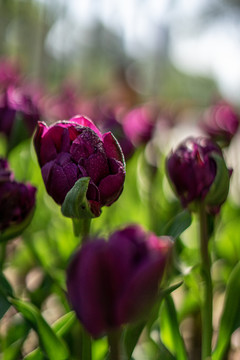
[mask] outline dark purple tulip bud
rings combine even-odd
[[[209,108],[205,113],[203,117],[203,122],[201,123],[201,127],[214,141],[219,142],[220,145],[227,146],[230,142],[232,138],[238,130],[239,122],[239,116],[234,108],[229,104],[223,101],[220,101],[215,105]]]
[[[195,209],[196,202],[200,201],[204,201],[209,212],[215,213],[219,211],[221,205],[227,198],[229,187],[230,172],[227,168],[223,158],[221,148],[210,140],[211,139],[201,137],[197,138],[189,137],[179,145],[176,150],[171,152],[166,161],[167,174],[174,191],[181,201],[183,207],[188,207],[193,210]]]
[[[41,169],[44,182],[48,193],[58,204],[62,205],[68,192],[71,190],[77,181],[82,178],[89,178],[89,183],[86,195],[87,201],[94,216],[99,216],[101,207],[105,205],[109,206],[118,199],[122,191],[125,178],[125,165],[123,155],[119,144],[110,132],[103,134],[97,128],[92,121],[82,116],[76,116],[67,121],[60,121],[55,123],[49,127],[43,122],[39,122],[37,130],[34,139],[35,147]]]
[[[40,115],[38,107],[33,99],[34,98],[19,88],[11,87],[7,88],[0,98],[0,132],[4,133],[7,137],[9,141],[9,145],[11,148],[18,144],[21,141],[31,137],[39,119],[40,119]]]
[[[151,138],[154,128],[155,123],[157,116],[155,109],[151,107],[146,105],[147,106],[141,106],[134,109],[130,111],[124,116],[123,121],[123,128],[126,135],[131,141],[135,146],[140,146],[139,145],[147,143]]]
[[[83,245],[81,249],[76,254],[69,266],[67,273],[67,287],[69,300],[77,314],[77,316],[92,336],[96,338],[111,330],[129,322],[135,321],[146,315],[156,299],[159,287],[170,252],[172,246],[172,242],[169,237],[158,237],[152,233],[147,233],[139,226],[132,225],[120,231],[117,231],[111,235],[108,242],[101,239],[95,239]]]
[[[2,231],[9,227],[14,225],[19,224],[25,220],[27,216],[31,213],[35,205],[35,198],[36,188],[28,184],[28,185],[14,181],[1,183],[0,184],[0,231]]]
[[[25,184],[17,182],[13,180],[13,173],[9,170],[8,165],[5,159],[0,159],[0,241],[7,240],[12,238],[20,234],[25,228],[29,223],[32,217],[35,205],[35,198],[36,188],[29,184]]]

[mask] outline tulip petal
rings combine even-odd
[[[109,169],[107,159],[105,154],[103,153],[97,153],[92,155],[87,159],[86,158],[84,162],[85,164],[85,170],[86,168],[88,174],[91,178],[94,183],[98,184],[101,179],[109,175]]]
[[[77,115],[73,117],[68,121],[74,122],[84,127],[92,129],[98,136],[102,141],[102,135],[100,131],[99,130],[90,119],[85,116],[81,115]]]
[[[53,198],[58,204],[62,204],[68,191],[71,189],[77,180],[78,169],[77,165],[70,161],[70,155],[66,153],[63,153],[58,155],[57,159],[49,162],[45,164],[42,168],[42,174],[43,178],[47,191]],[[57,179],[57,181],[54,180]]]
[[[84,129],[81,133],[73,142],[70,149],[70,153],[72,154],[72,158],[77,162],[78,162],[82,159],[88,158],[91,154],[93,154],[98,151],[99,152],[104,152],[102,145],[102,142],[96,134],[90,129]]]
[[[34,137],[34,144],[36,152],[40,166],[44,165],[43,164],[43,162],[41,159],[41,153],[42,139],[48,128],[46,124],[43,122],[38,122],[38,124]]]
[[[120,161],[124,164],[125,164],[124,158],[121,147],[120,146],[118,142],[111,132],[110,132],[103,134],[103,142],[105,151],[108,158],[113,158]]]
[[[101,204],[104,205],[110,206],[113,202],[117,200],[121,193],[123,189],[123,186],[125,178],[125,170],[120,162],[116,160],[112,159],[109,160],[110,169],[112,170],[112,174],[102,179],[98,187],[100,192],[101,200]]]
[[[153,303],[156,298],[158,290],[158,286],[163,274],[165,263],[165,259],[162,255],[151,259],[146,259],[135,271],[132,276],[129,280],[125,289],[118,301],[116,305],[116,311],[118,322],[122,324],[127,322],[136,320],[140,316],[145,314],[145,313]]]
[[[98,241],[89,243],[82,247],[82,250],[76,256],[70,265],[67,274],[67,283],[69,298],[79,318],[85,326],[88,331],[95,337],[101,336],[109,326],[111,322],[112,295],[111,284],[108,280],[111,274],[108,268],[108,247],[106,241],[98,239]]]

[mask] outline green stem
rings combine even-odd
[[[92,350],[91,337],[83,327],[82,329],[82,355],[81,359],[88,360],[92,360]]]
[[[73,223],[73,228],[75,236],[80,237],[81,242],[84,243],[86,240],[90,233],[91,218],[81,219],[76,219],[74,218],[72,219]]]
[[[200,202],[199,209],[200,235],[201,257],[202,263],[201,267],[203,280],[204,280],[204,296],[202,306],[202,360],[210,359],[212,351],[212,331],[213,333],[212,324],[212,312],[213,294],[211,274],[211,261],[208,246],[209,237],[208,235],[207,216],[204,204]]]
[[[121,341],[120,343],[121,335],[121,329],[114,329],[108,333],[109,354],[109,360],[122,360],[123,358],[122,354],[121,353]]]
[[[80,240],[83,245],[87,240],[90,233],[91,218],[87,218],[85,219],[75,219],[75,225],[73,221],[73,225],[78,226],[78,235],[80,236]],[[92,342],[91,337],[87,331],[83,328],[82,331],[82,355],[81,359],[88,360],[92,360]],[[76,236],[76,231],[75,234]]]

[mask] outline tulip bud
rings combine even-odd
[[[139,145],[147,143],[151,138],[154,129],[154,125],[157,117],[156,109],[146,105],[147,106],[141,106],[131,110],[124,116],[123,121],[123,128],[126,135],[131,141],[135,146],[140,146]]]
[[[121,231],[117,231],[111,235],[108,242],[98,238],[83,245],[81,249],[77,252],[70,264],[67,271],[67,280],[68,298],[80,320],[93,337],[98,337],[111,330],[119,327],[123,324],[137,320],[146,314],[157,298],[159,284],[162,278],[172,244],[170,237],[158,237],[152,233],[147,233],[139,226],[133,225],[127,227]]]
[[[239,122],[239,116],[232,106],[225,102],[221,101],[216,104],[208,109],[204,114],[203,118],[203,122],[201,123],[201,127],[214,141],[219,142],[219,144],[223,146],[227,146],[230,142],[232,138],[238,130]]]
[[[35,102],[31,96],[23,91],[22,89],[9,86],[2,95],[0,99],[0,131],[7,137],[8,141],[8,149],[10,150],[20,142],[28,138],[30,138],[37,124],[37,122],[40,118],[39,110]]]
[[[15,237],[21,233],[26,227],[30,223],[33,213],[35,205],[35,198],[36,188],[29,184],[25,184],[17,182],[13,180],[13,174],[8,168],[6,160],[0,158],[0,241],[4,241]]]
[[[114,137],[110,132],[102,134],[92,122],[92,121],[82,116],[76,116],[67,121],[60,121],[48,127],[45,123],[39,122],[37,130],[34,139],[35,147],[41,169],[44,182],[48,193],[58,204],[62,205],[62,211],[65,216],[78,218],[99,216],[101,212],[101,207],[105,205],[109,206],[118,199],[122,191],[125,178],[125,164],[122,152],[118,143]]]
[[[176,150],[171,152],[166,161],[166,168],[168,177],[175,193],[180,199],[183,207],[189,207],[189,209],[194,210],[197,202],[204,201],[207,209],[210,213],[217,213],[220,209],[220,207],[227,197],[229,188],[230,172],[227,168],[220,148],[208,138],[197,138],[189,137],[179,145]]]

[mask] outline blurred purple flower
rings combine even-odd
[[[59,119],[68,119],[75,115],[75,114],[79,113],[81,107],[80,104],[80,100],[78,96],[77,91],[74,85],[70,83],[64,83],[61,90],[58,95],[47,98],[44,103],[45,113],[45,117],[52,119],[55,121]]]
[[[102,107],[99,107],[98,115],[99,113],[98,122],[99,127],[103,132],[107,131],[111,131],[116,138],[117,138],[123,152],[125,160],[127,160],[133,155],[134,151],[135,148],[133,144],[124,132],[122,124],[118,121],[117,116],[115,112],[115,110],[108,106],[100,106]]]
[[[15,233],[14,227],[18,226],[17,230],[21,232],[27,225],[24,221],[32,214],[35,206],[35,198],[36,188],[29,184],[25,184],[17,182],[13,180],[13,173],[9,169],[6,159],[0,159],[0,239],[5,236],[4,231],[7,230],[8,234]],[[21,229],[21,223],[25,223]]]
[[[219,101],[219,102],[211,107],[205,112],[203,116],[203,120],[200,125],[203,130],[215,141],[219,142],[221,145],[228,146],[232,138],[238,130],[239,122],[239,116],[235,109],[229,104],[223,101]]]
[[[154,128],[157,117],[156,109],[154,107],[147,105],[143,105],[131,110],[124,116],[123,121],[123,128],[126,135],[131,141],[135,146],[140,146],[139,145],[147,143],[151,138]]]
[[[207,138],[199,137],[197,138],[189,137],[178,146],[175,151],[171,152],[166,161],[167,174],[173,187],[183,206],[186,207],[195,201],[203,201],[209,193],[211,186],[215,180],[217,172],[217,163],[214,156],[218,155],[223,163],[225,172],[226,167],[220,147]],[[227,169],[227,182],[219,193],[219,197],[214,200],[215,203],[211,203],[212,212],[217,212],[219,209],[223,201],[225,201],[228,191],[230,173]],[[221,183],[221,175],[219,180]]]
[[[19,82],[20,78],[20,73],[19,68],[15,62],[14,64],[11,60],[3,58],[3,59],[0,60],[0,88],[6,88],[10,85],[15,85]]]
[[[43,122],[39,122],[37,130],[34,139],[35,147],[41,169],[44,182],[48,193],[58,204],[62,204],[68,192],[74,185],[77,180],[83,177],[91,177],[86,195],[92,212],[95,216],[99,216],[101,207],[105,205],[108,206],[117,200],[122,191],[125,178],[125,168],[123,155],[120,146],[110,132],[102,134],[94,124],[89,119],[82,116],[76,116],[67,121],[60,121],[55,123],[49,127]]]
[[[1,94],[0,103],[0,132],[4,133],[10,140],[15,136],[18,138],[14,139],[15,144],[19,141],[23,140],[31,136],[36,126],[37,122],[40,118],[39,108],[38,108],[37,104],[33,101],[33,97],[20,88],[16,88],[11,86],[7,88],[3,94]]]
[[[67,273],[67,287],[69,300],[77,314],[80,320],[93,337],[98,337],[109,331],[126,323],[135,321],[146,315],[156,299],[158,292],[158,287],[163,275],[172,244],[170,238],[166,237],[158,237],[152,233],[146,233],[140,226],[132,225],[123,230],[117,231],[111,235],[108,242],[98,238],[85,244],[77,253],[70,264]]]

